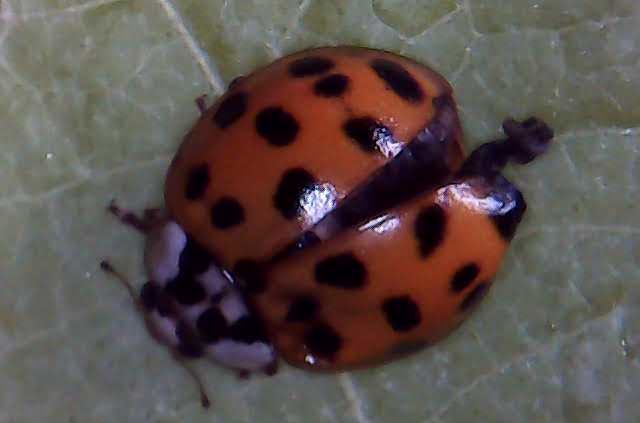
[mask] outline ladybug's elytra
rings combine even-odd
[[[526,164],[547,149],[554,132],[537,118],[504,121],[505,138],[481,145],[466,158],[461,147],[463,136],[451,87],[443,77],[421,64],[389,52],[355,47],[330,47],[304,51],[280,59],[233,83],[226,94],[204,113],[185,138],[168,171],[165,187],[166,210],[146,221],[138,221],[130,214],[120,214],[125,220],[138,222],[149,233],[145,258],[150,281],[143,287],[141,299],[153,333],[160,341],[186,356],[208,356],[232,368],[251,371],[273,369],[277,354],[293,365],[327,372],[377,364],[440,339],[452,331],[486,293],[527,206],[521,193],[499,173],[508,161]]]

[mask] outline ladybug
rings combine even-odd
[[[110,211],[147,233],[145,260],[149,281],[143,286],[139,301],[154,337],[184,357],[206,356],[237,370],[274,372],[278,354],[293,366],[322,371],[339,371],[382,363],[442,339],[460,324],[488,290],[527,206],[521,192],[500,173],[509,161],[524,165],[548,149],[554,132],[539,118],[503,121],[504,138],[481,145],[466,157],[462,147],[463,135],[451,86],[442,76],[426,66],[390,52],[356,47],[330,47],[307,50],[282,58],[245,77],[238,78],[211,108],[203,108],[201,117],[185,137],[170,166],[165,181],[165,209],[139,218],[112,205]]]

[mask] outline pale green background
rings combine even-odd
[[[427,422],[633,422],[640,418],[640,206],[640,8],[638,0],[120,0],[0,0],[0,422]],[[550,121],[557,131],[557,143],[545,157],[530,166],[508,171],[529,201],[530,208],[491,294],[470,321],[444,342],[409,359],[371,370],[342,375],[317,376],[285,367],[275,378],[256,377],[246,383],[206,362],[197,363],[215,403],[210,411],[201,410],[193,384],[167,354],[150,340],[123,289],[98,271],[97,262],[107,256],[139,284],[144,281],[141,263],[141,239],[106,215],[102,207],[113,197],[136,209],[160,202],[162,175],[181,137],[198,116],[192,99],[203,93],[219,96],[229,79],[303,46],[346,43],[390,49],[429,63],[454,83],[469,146],[497,135],[502,117],[536,114]]]

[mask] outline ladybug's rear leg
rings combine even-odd
[[[208,98],[208,94],[203,94],[195,99],[196,105],[201,115],[201,116],[205,114],[208,108],[207,106]],[[245,79],[245,77],[243,76],[238,76],[229,83],[228,87],[229,91]]]

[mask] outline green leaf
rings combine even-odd
[[[640,7],[636,0],[131,0],[0,0],[0,7],[0,225],[0,421],[5,422],[212,422],[493,422],[627,422],[640,415],[640,206]],[[544,117],[557,130],[557,142],[548,154],[532,165],[508,172],[528,198],[529,209],[491,293],[473,317],[448,339],[407,359],[373,369],[339,375],[316,375],[286,367],[275,377],[238,381],[231,373],[202,361],[196,364],[215,403],[210,411],[201,409],[192,381],[147,334],[126,293],[98,270],[98,261],[107,256],[138,284],[144,282],[140,237],[116,224],[103,207],[113,196],[134,209],[160,204],[163,175],[175,149],[198,114],[193,100],[202,93],[217,97],[231,79],[277,57],[307,47],[327,44],[354,44],[393,50],[428,63],[448,77],[455,87],[469,148],[498,134],[500,121],[507,115]]]

